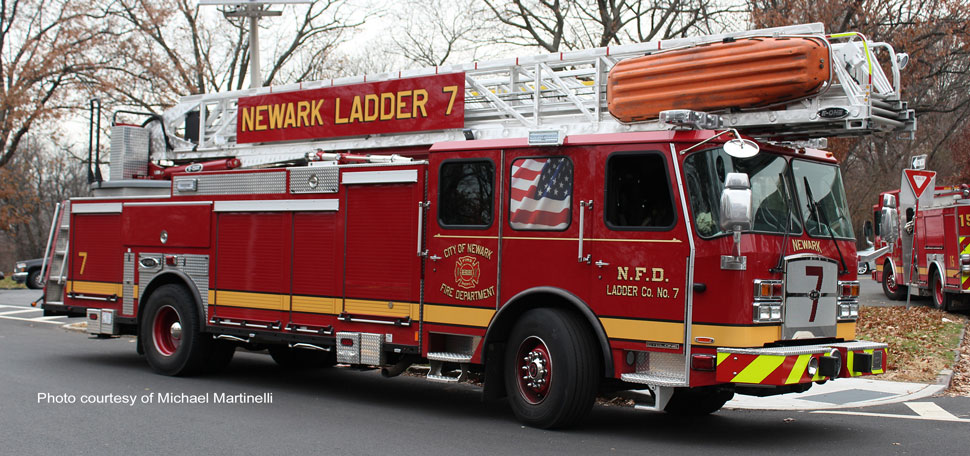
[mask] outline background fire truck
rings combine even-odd
[[[944,310],[970,307],[970,188],[966,184],[954,186],[935,186],[935,172],[923,170],[924,156],[914,158],[914,167],[903,171],[900,189],[881,193],[877,205],[873,206],[873,224],[867,221],[864,230],[867,240],[874,234],[874,252],[868,256],[875,259],[872,278],[882,284],[884,293],[891,299],[898,300],[906,299],[914,290],[921,296],[930,296],[935,307]]]
[[[483,379],[485,398],[507,397],[516,416],[528,425],[554,427],[575,424],[588,412],[598,391],[649,389],[652,409],[684,414],[713,413],[736,393],[766,395],[805,391],[815,382],[884,372],[886,345],[854,340],[858,307],[854,238],[839,169],[832,154],[812,148],[820,137],[914,132],[915,114],[901,101],[897,59],[891,47],[852,33],[826,35],[818,23],[734,34],[681,39],[187,97],[169,111],[134,125],[121,122],[134,114],[117,112],[111,135],[111,180],[96,183],[94,197],[63,202],[51,230],[44,313],[87,314],[89,333],[104,337],[133,333],[151,368],[165,375],[187,375],[224,367],[238,347],[265,348],[280,365],[373,367],[392,377],[414,363],[430,363],[429,381],[456,382],[472,375]],[[889,50],[890,80],[877,59],[876,48]]]

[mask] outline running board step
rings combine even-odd
[[[461,363],[457,375],[452,375],[454,371],[450,371],[444,372],[443,369],[445,362],[455,362],[450,360],[449,361],[435,360],[431,359],[430,362],[430,369],[427,375],[427,379],[430,381],[440,382],[455,383],[465,380],[466,376],[466,363]],[[430,357],[431,353],[429,353],[429,359]]]
[[[433,361],[437,361],[459,363],[466,363],[470,362],[472,358],[471,354],[444,352],[431,352],[427,354],[427,359]]]
[[[460,378],[456,377],[452,377],[444,375],[433,374],[429,373],[427,376],[427,380],[435,382],[448,383],[458,383]]]
[[[625,373],[621,375],[621,380],[627,382],[634,383],[667,387],[687,386],[683,378],[676,377],[662,376],[654,374],[644,373]]]

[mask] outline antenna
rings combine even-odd
[[[256,88],[262,85],[260,69],[260,61],[258,31],[258,18],[269,16],[280,16],[282,11],[270,11],[268,5],[281,4],[311,4],[313,0],[285,0],[277,1],[255,0],[200,0],[198,6],[224,6],[223,13],[225,17],[248,17],[250,22],[249,47],[251,55],[250,64],[250,70],[251,88]]]

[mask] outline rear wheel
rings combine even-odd
[[[583,323],[574,315],[557,310],[541,308],[532,310],[524,314],[513,329],[506,348],[504,374],[510,405],[517,418],[527,425],[543,428],[565,427],[575,424],[584,418],[592,407],[599,381],[599,364],[592,336]]]
[[[211,358],[213,340],[201,332],[201,327],[194,299],[185,287],[175,284],[166,284],[158,288],[151,296],[147,303],[140,326],[142,347],[149,365],[157,372],[162,374],[183,376],[198,373],[205,367],[207,361],[218,361]],[[224,363],[228,363],[228,359],[223,358]]]
[[[908,286],[899,285],[896,279],[895,272],[892,267],[891,263],[887,262],[884,266],[883,271],[883,278],[882,282],[884,294],[891,300],[901,300],[905,298],[905,294],[908,290]]]
[[[717,386],[708,386],[710,387],[686,388],[677,388],[670,400],[664,408],[665,412],[679,416],[700,416],[710,414],[720,409],[729,400],[733,398],[734,394],[732,390]]]
[[[942,281],[941,281],[937,272],[933,271],[930,277],[930,288],[933,300],[934,307],[944,311],[949,310],[951,298],[949,294],[944,291]]]

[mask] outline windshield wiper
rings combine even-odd
[[[805,176],[804,181],[806,189],[806,194],[809,201],[809,209],[814,212],[819,223],[823,225],[828,233],[839,255],[842,268],[839,272],[839,274],[844,274],[848,272],[845,262],[837,241],[824,213],[819,207],[813,196],[807,176]]]
[[[774,273],[783,272],[783,261],[790,232],[792,209],[789,198],[788,189],[784,179],[784,171],[779,174],[779,180],[782,185],[782,190],[783,196],[786,206],[785,233],[781,247],[778,260],[774,268],[769,268],[769,272]]]

